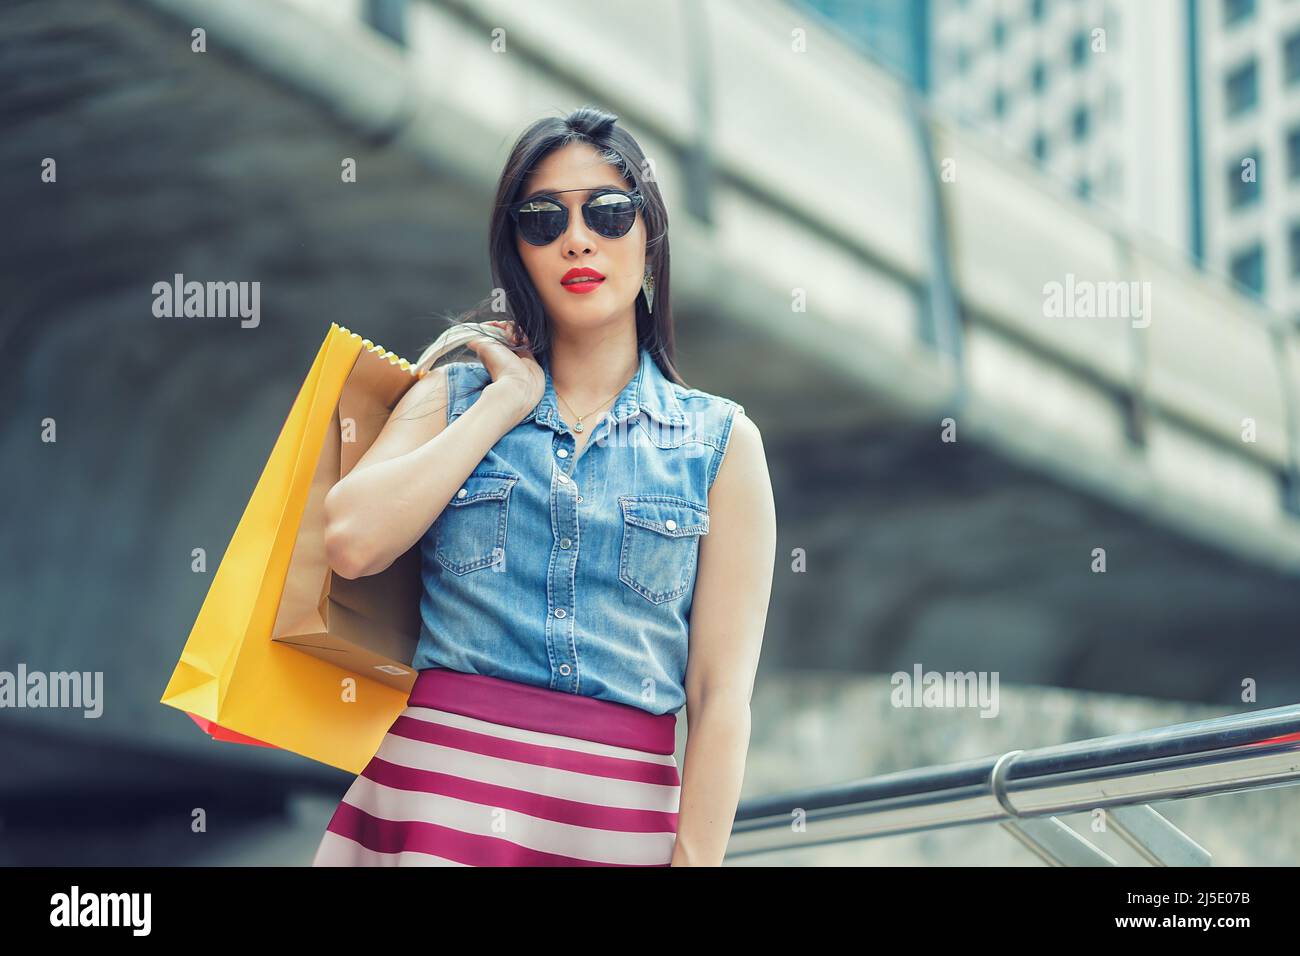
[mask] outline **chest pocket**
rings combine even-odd
[[[690,585],[697,561],[699,536],[708,533],[709,521],[708,509],[680,498],[658,495],[625,496],[619,498],[623,513],[623,535],[620,556],[620,580],[652,603],[659,604],[682,597]]]
[[[436,522],[435,537],[435,557],[442,566],[459,575],[491,566],[504,570],[507,546],[509,497],[519,477],[503,472],[484,471],[471,474],[449,501]]]

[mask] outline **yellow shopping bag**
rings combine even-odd
[[[333,322],[301,388],[210,587],[161,702],[186,712],[215,739],[279,747],[354,773],[360,773],[403,708],[409,691],[271,639],[298,533],[329,428],[338,426],[337,407],[345,385],[364,348],[397,365],[399,358]],[[400,360],[401,369],[416,377],[406,360]]]

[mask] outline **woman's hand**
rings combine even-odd
[[[513,321],[490,321],[483,324],[499,328],[512,343],[525,345],[525,351],[517,353],[489,335],[469,340],[465,345],[472,349],[490,373],[492,381],[485,391],[506,394],[518,410],[516,423],[528,415],[541,399],[545,391],[545,374],[529,349],[527,339]]]

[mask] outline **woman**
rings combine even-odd
[[[723,860],[741,787],[750,727],[749,707],[776,557],[774,504],[759,431],[736,402],[686,386],[674,369],[666,209],[640,147],[611,114],[585,107],[562,119],[539,119],[516,142],[500,181],[490,235],[493,276],[510,320],[485,322],[469,344],[479,361],[454,362],[425,373],[400,401],[373,445],[327,498],[327,551],[334,570],[349,578],[380,572],[418,542],[423,559],[422,630],[413,665],[419,673],[406,708],[340,804],[317,851],[314,865],[719,865]],[[674,756],[676,713],[685,705],[690,723],[681,775]],[[441,355],[455,327],[427,349],[420,365]]]

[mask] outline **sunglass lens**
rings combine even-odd
[[[588,223],[593,230],[607,238],[617,238],[626,234],[632,227],[635,221],[637,206],[628,195],[620,193],[605,193],[595,197],[584,206],[584,212]]]
[[[525,241],[535,245],[544,245],[553,241],[563,232],[566,221],[566,211],[554,202],[545,200],[534,200],[519,206],[517,217],[518,227]]]

